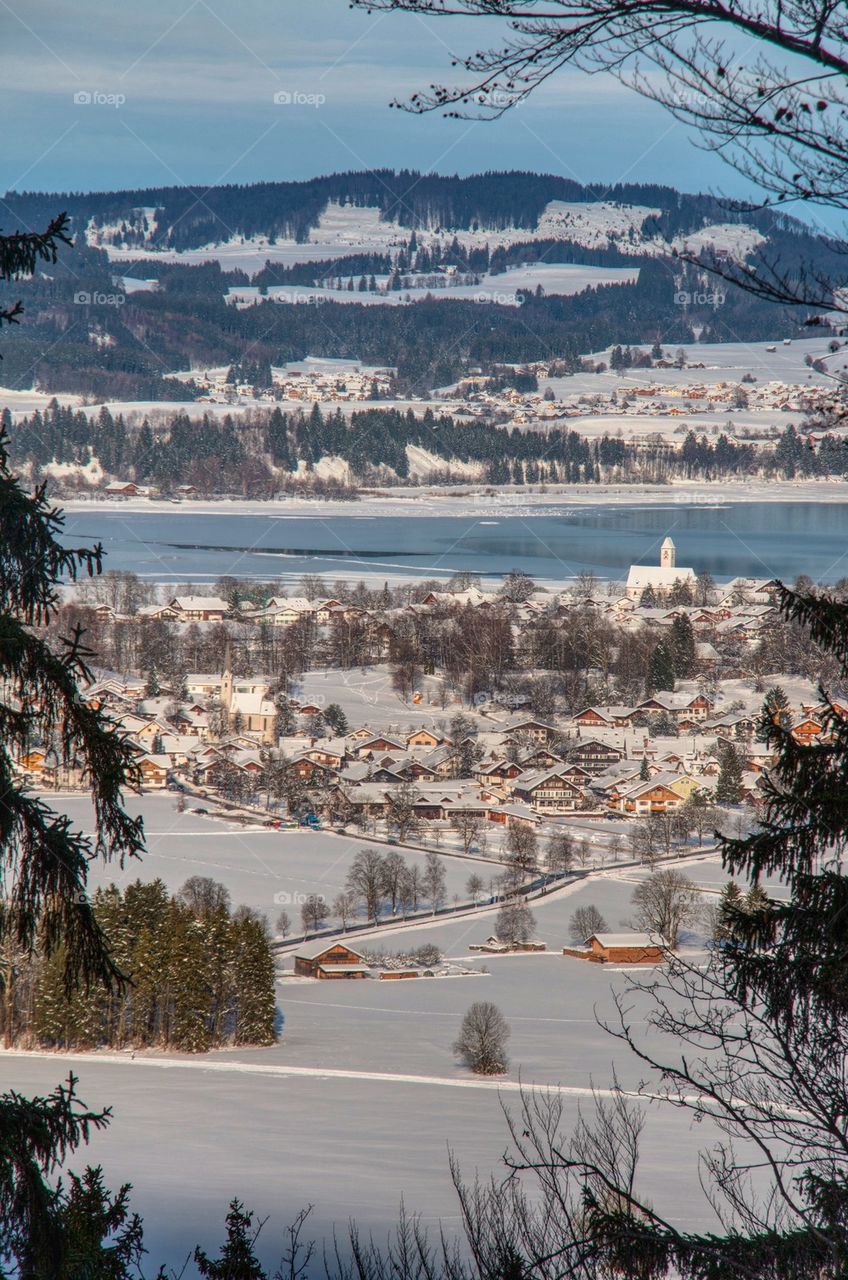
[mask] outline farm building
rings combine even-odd
[[[564,948],[563,954],[585,959],[598,963],[659,963],[663,958],[664,946],[654,935],[642,932],[614,933],[593,934],[587,939],[584,950]]]
[[[296,953],[294,959],[294,970],[296,975],[324,979],[356,979],[368,977],[370,973],[369,966],[365,964],[363,955],[340,942],[329,944],[319,942],[309,946],[305,946]]]

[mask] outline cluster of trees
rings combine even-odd
[[[65,978],[67,956],[62,945],[48,956],[17,951],[9,940],[5,945],[4,972],[15,979],[4,982],[0,1030],[6,1043],[28,1043],[56,1049],[133,1048],[158,1047],[198,1053],[227,1043],[265,1045],[275,1042],[275,976],[265,920],[244,906],[232,911],[225,886],[203,877],[191,877],[176,896],[170,896],[161,880],[133,882],[122,891],[113,886],[92,895],[92,914],[121,976],[108,984],[68,991]]]
[[[367,920],[377,922],[384,912],[405,914],[419,910],[425,902],[433,913],[444,906],[447,899],[446,878],[443,860],[432,850],[425,855],[423,869],[419,861],[406,861],[398,851],[392,849],[384,855],[366,846],[356,854],[348,873],[346,891],[338,896],[334,904],[334,911],[345,928],[359,908]]]
[[[316,404],[309,414],[263,409],[237,419],[204,413],[198,420],[178,411],[154,432],[147,418],[134,424],[104,407],[93,416],[55,402],[14,423],[7,409],[0,416],[9,433],[14,461],[39,469],[50,462],[86,464],[97,458],[105,474],[156,485],[166,492],[185,482],[202,492],[268,496],[287,488],[320,486],[313,467],[326,455],[344,459],[357,483],[416,481],[409,473],[408,445],[422,448],[441,461],[425,479],[427,483],[451,483],[451,463],[479,463],[482,479],[493,484],[558,483],[601,483],[680,478],[717,479],[734,475],[796,473],[782,460],[782,440],[774,451],[737,443],[722,434],[712,441],[689,433],[679,448],[665,443],[638,448],[617,437],[604,436],[591,441],[570,430],[523,431],[480,422],[458,423],[451,415],[427,409],[421,416],[388,408],[362,410],[347,416],[338,409],[327,412]],[[845,474],[845,445],[835,436],[826,436],[815,451],[799,443],[807,474]],[[536,375],[515,370],[493,374],[495,383],[532,387]],[[252,371],[233,365],[230,373],[235,380]],[[338,497],[348,496],[349,489],[335,481]],[[793,428],[787,428],[787,435],[800,442]],[[334,485],[322,484],[331,497]]]

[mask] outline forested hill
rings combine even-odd
[[[578,204],[622,204],[657,210],[645,234],[684,235],[708,224],[743,222],[768,235],[779,226],[797,225],[768,211],[753,211],[738,202],[721,201],[710,195],[684,194],[660,184],[623,184],[587,186],[561,176],[517,171],[491,172],[465,177],[419,173],[411,170],[336,173],[307,180],[219,186],[201,192],[179,186],[91,193],[67,192],[6,192],[4,202],[10,230],[32,227],[48,220],[60,208],[71,213],[77,231],[91,225],[137,228],[139,211],[144,211],[146,241],[152,248],[186,250],[246,237],[305,241],[330,203],[378,210],[384,220],[405,229],[450,230],[534,230],[548,203],[556,201]]]
[[[311,357],[352,359],[398,369],[398,391],[416,395],[449,384],[470,370],[557,358],[576,369],[581,355],[614,345],[778,339],[802,332],[807,312],[792,311],[730,287],[716,300],[714,278],[685,260],[703,251],[746,263],[754,272],[774,261],[805,262],[818,276],[841,278],[844,261],[789,218],[651,184],[626,184],[598,190],[559,176],[512,172],[457,177],[386,171],[329,175],[305,181],[217,187],[200,193],[180,186],[115,192],[7,194],[4,230],[45,226],[63,208],[72,216],[75,245],[8,290],[25,306],[24,323],[7,331],[0,374],[2,386],[125,400],[189,400],[198,393],[191,383],[169,376],[175,372],[239,364],[245,357],[274,367]]]

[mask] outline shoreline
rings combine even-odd
[[[329,515],[370,518],[412,515],[436,519],[448,515],[541,515],[548,506],[557,514],[562,507],[623,506],[697,506],[718,507],[741,503],[848,503],[848,484],[845,480],[755,481],[743,477],[737,482],[687,482],[664,485],[549,485],[541,492],[506,486],[461,485],[363,490],[358,499],[331,500],[288,495],[278,499],[248,499],[228,497],[181,500],[103,497],[56,499],[58,505],[69,514],[106,513],[265,516],[275,518],[325,518]]]

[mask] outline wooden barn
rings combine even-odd
[[[294,956],[294,970],[296,975],[321,979],[358,979],[368,977],[370,973],[369,966],[365,964],[363,955],[341,942],[332,943],[318,942],[311,946],[305,945]]]
[[[586,941],[589,952],[589,958],[602,963],[659,963],[663,960],[664,947],[649,933],[634,932],[632,933],[612,933],[594,934]]]

